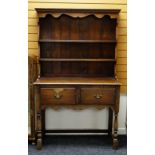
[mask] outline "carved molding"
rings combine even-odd
[[[67,15],[74,18],[82,18],[86,17],[90,15],[93,15],[98,18],[103,18],[105,16],[109,16],[111,19],[116,18],[119,16],[116,14],[106,14],[108,13],[105,14],[101,13],[103,14],[99,13],[94,13],[96,14],[90,13],[39,13],[38,16],[44,18],[48,15],[50,15],[54,17],[54,18],[58,18],[63,15]]]
[[[97,110],[101,110],[107,108],[112,108],[110,109],[114,110],[114,107],[109,105],[110,106],[104,105],[53,105],[49,106],[51,109],[58,110],[65,108],[74,110],[78,110],[78,111],[80,110],[84,110],[89,108],[93,108]]]

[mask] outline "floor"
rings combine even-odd
[[[111,144],[112,142],[111,137],[105,136],[100,136],[102,135],[98,136],[46,136],[44,140],[43,150],[36,150],[36,146],[34,145],[29,144],[28,147],[28,155],[127,155],[127,137],[125,136],[119,136],[119,149],[115,150],[112,149]]]

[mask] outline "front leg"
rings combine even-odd
[[[37,145],[37,149],[41,149],[42,147],[42,115],[41,110],[40,95],[40,90],[39,86],[36,86],[35,89],[36,105],[37,107],[37,132],[36,139]]]
[[[38,150],[42,149],[42,131],[41,118],[41,113],[37,113],[37,148]]]
[[[117,149],[119,144],[118,139],[118,113],[115,113],[114,118],[114,122],[113,127],[114,125],[113,136],[113,149]]]

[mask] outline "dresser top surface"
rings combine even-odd
[[[51,78],[41,78],[37,79],[34,83],[34,85],[50,85],[48,84],[57,85],[65,85],[63,84],[68,85],[121,85],[121,84],[117,79],[113,78],[90,78],[92,77],[87,78],[73,77],[53,77]]]

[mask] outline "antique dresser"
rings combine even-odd
[[[46,133],[45,126],[45,111],[46,107],[61,107],[61,106],[74,108],[78,107],[82,107],[86,108],[91,106],[96,107],[105,107],[109,108],[109,125],[108,130],[103,130],[111,135],[112,135],[113,148],[118,148],[118,136],[117,132],[118,128],[118,116],[119,108],[120,88],[120,84],[117,79],[116,71],[117,49],[117,39],[116,41],[117,33],[117,20],[120,10],[112,9],[105,10],[81,9],[49,9],[36,8],[38,15],[39,41],[38,39],[39,49],[39,57],[38,61],[39,67],[39,72],[38,79],[34,82],[35,92],[35,97],[37,121],[36,134],[37,148],[41,150],[44,134]]]

